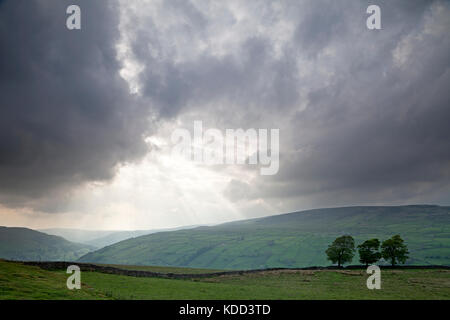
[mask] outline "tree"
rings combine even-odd
[[[382,250],[381,252],[382,256],[385,260],[390,261],[392,266],[395,266],[396,263],[405,263],[408,258],[409,251],[408,251],[407,247],[404,243],[404,239],[401,239],[400,235],[396,235],[391,238],[382,242],[381,248]]]
[[[340,237],[336,238],[326,251],[327,257],[328,255],[328,260],[332,261],[332,263],[337,263],[339,268],[343,264],[347,262],[351,262],[353,258],[355,251],[354,238],[349,235],[345,235]]]
[[[371,240],[367,240],[358,246],[358,250],[360,258],[360,262],[366,265],[367,266],[376,262],[381,258],[381,254],[379,251],[380,245],[380,241],[377,239],[369,239]]]

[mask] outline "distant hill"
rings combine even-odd
[[[119,231],[109,230],[85,230],[81,229],[59,228],[50,228],[48,229],[39,229],[38,231],[51,235],[54,235],[62,237],[70,241],[80,243],[87,243],[96,239],[104,237]]]
[[[193,228],[197,226],[187,226],[185,227],[145,230],[133,230],[129,231],[117,230],[86,230],[80,229],[58,228],[43,229],[39,231],[52,235],[60,236],[70,241],[89,245],[97,248],[101,248],[127,239],[158,232],[171,231]]]
[[[46,261],[57,260],[73,261],[84,255],[95,248],[87,245],[70,242],[62,237],[50,235],[26,228],[6,227],[0,226],[0,258],[12,260],[27,260]]]
[[[329,265],[324,252],[329,244],[338,236],[345,234],[351,234],[358,244],[367,239],[376,237],[383,240],[399,233],[405,240],[409,248],[411,258],[407,264],[433,264],[450,265],[450,207],[415,205],[416,206],[368,207],[352,207],[317,209],[229,223],[208,227],[200,227],[188,230],[151,234],[123,241],[80,257],[79,261],[112,264],[159,265],[222,269],[246,269],[276,267],[301,267],[317,265]],[[358,264],[357,255],[352,262]]]
[[[116,231],[104,236],[87,241],[85,243],[93,246],[98,248],[102,248],[121,241],[132,238],[140,236],[157,232],[158,231],[150,230],[136,230],[132,231]]]

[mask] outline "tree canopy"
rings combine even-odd
[[[404,240],[398,235],[396,235],[391,238],[382,242],[381,248],[382,250],[381,252],[382,256],[386,261],[390,261],[392,266],[394,266],[398,263],[405,263],[408,258],[409,252],[406,245],[404,244]]]
[[[366,265],[367,266],[376,262],[381,258],[381,254],[379,251],[380,245],[380,241],[377,239],[371,239],[363,242],[362,244],[358,245],[358,251],[360,259],[360,262]]]
[[[328,255],[328,260],[332,261],[332,263],[337,263],[339,267],[344,263],[351,262],[355,253],[355,246],[353,237],[349,235],[346,235],[336,238],[326,251],[327,257]]]

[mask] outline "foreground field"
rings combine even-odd
[[[215,269],[211,269],[189,268],[178,267],[158,266],[137,266],[131,265],[109,264],[96,264],[102,266],[108,266],[120,269],[129,270],[147,271],[159,273],[187,274],[198,274],[211,273],[220,272],[226,270]]]
[[[213,277],[199,279],[181,280],[154,278],[139,278],[93,272],[81,272],[82,290],[67,290],[66,285],[67,274],[63,271],[48,271],[35,267],[10,262],[0,261],[0,299],[450,299],[450,270],[382,270],[382,290],[367,290],[366,283],[367,276],[363,270],[351,270],[334,271],[330,270],[314,271],[269,271],[253,274]]]

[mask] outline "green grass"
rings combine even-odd
[[[81,290],[67,290],[66,283],[68,275],[63,272],[52,272],[43,270],[38,267],[24,265],[17,263],[7,262],[0,260],[0,299],[40,299],[44,300],[51,299],[108,299],[108,297],[103,291],[90,287],[84,282]]]
[[[92,272],[81,272],[82,290],[67,290],[66,285],[67,274],[63,271],[47,271],[31,266],[27,266],[17,263],[0,261],[0,299],[192,299],[242,299],[246,300],[259,299],[444,299],[450,299],[450,270],[382,270],[382,290],[367,290],[366,283],[367,276],[363,270],[325,271],[269,271],[253,274],[212,277],[201,279],[181,280],[154,278],[140,278]]]
[[[219,269],[210,269],[188,268],[177,267],[157,266],[141,266],[113,264],[99,264],[97,265],[113,267],[120,269],[128,270],[147,271],[159,273],[163,273],[168,274],[168,273],[179,274],[197,274],[212,273],[226,271]]]

